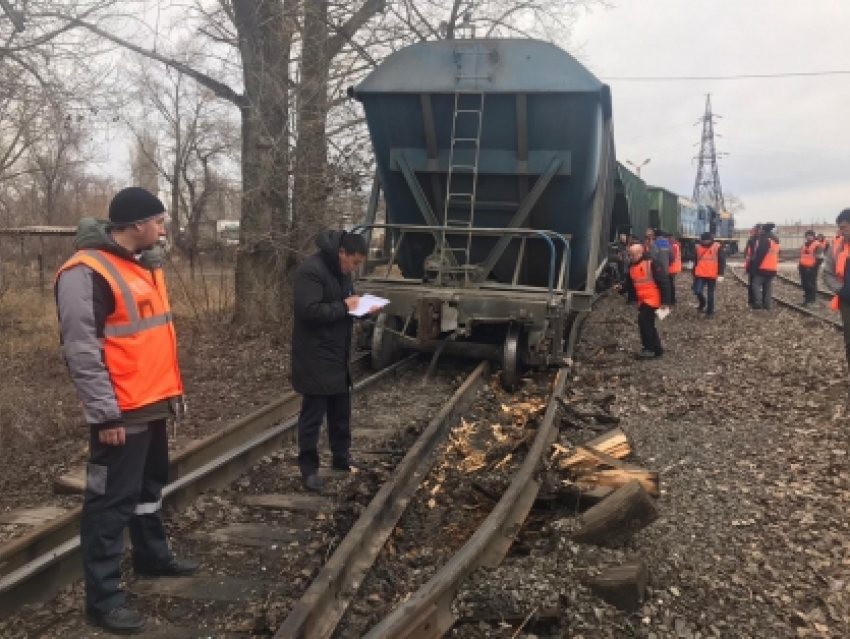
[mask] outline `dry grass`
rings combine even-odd
[[[58,321],[53,296],[48,293],[42,294],[37,287],[21,288],[10,285],[0,299],[0,333],[3,337],[0,341],[0,350],[4,357],[14,358],[22,356],[54,353],[58,353]]]

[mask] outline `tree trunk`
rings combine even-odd
[[[288,272],[299,261],[299,251],[302,255],[313,252],[313,237],[326,226],[327,180],[327,150],[326,123],[328,111],[328,78],[330,61],[327,50],[328,42],[328,0],[312,0],[304,3],[302,60],[298,93],[297,130],[298,137],[295,153],[295,166],[291,241],[295,250],[288,253],[286,262]]]
[[[242,214],[240,226],[240,243],[236,267],[236,306],[235,321],[240,322],[260,322],[278,319],[281,307],[281,292],[282,272],[279,251],[289,217],[289,143],[288,139],[289,97],[289,63],[293,29],[292,0],[257,2],[253,0],[232,0],[239,40],[245,88],[245,104],[241,107],[242,125]]]

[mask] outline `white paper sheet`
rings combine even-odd
[[[367,294],[360,297],[357,307],[353,310],[349,311],[349,314],[357,317],[361,317],[367,314],[372,307],[383,307],[389,304],[390,300]]]
[[[670,308],[660,308],[655,311],[657,319],[662,320],[668,316],[670,312]]]

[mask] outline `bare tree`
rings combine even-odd
[[[389,53],[415,41],[443,38],[530,35],[563,42],[577,11],[586,3],[576,0],[356,0],[348,3],[341,0],[195,0],[189,11],[181,5],[181,30],[204,38],[211,55],[188,62],[171,52],[166,42],[158,41],[156,30],[118,10],[135,3],[110,0],[79,0],[71,8],[59,0],[30,0],[26,41],[17,33],[14,46],[0,47],[0,56],[29,56],[16,64],[37,78],[39,66],[26,63],[39,55],[68,60],[71,40],[87,48],[114,45],[151,59],[193,80],[239,110],[241,121],[242,224],[236,275],[238,321],[279,317],[288,298],[282,286],[290,268],[309,247],[313,233],[323,218],[329,186],[328,164],[362,178],[368,174],[370,159],[361,116],[345,100],[344,87],[359,80]]]
[[[142,187],[154,194],[159,194],[159,170],[155,159],[158,153],[158,142],[154,133],[148,129],[142,129],[133,145],[130,158],[131,168],[131,177],[134,185]]]

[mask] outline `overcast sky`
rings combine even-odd
[[[701,126],[694,126],[704,112],[706,95],[710,92],[714,111],[723,116],[716,124],[718,150],[729,152],[718,168],[723,189],[740,197],[747,207],[735,222],[740,227],[760,221],[833,221],[840,210],[850,207],[850,74],[816,77],[658,82],[625,81],[608,78],[643,76],[716,76],[850,70],[850,0],[619,0],[617,8],[596,10],[579,21],[573,39],[585,64],[612,87],[618,160],[639,163],[651,158],[641,175],[648,182],[690,197],[693,190]]]

